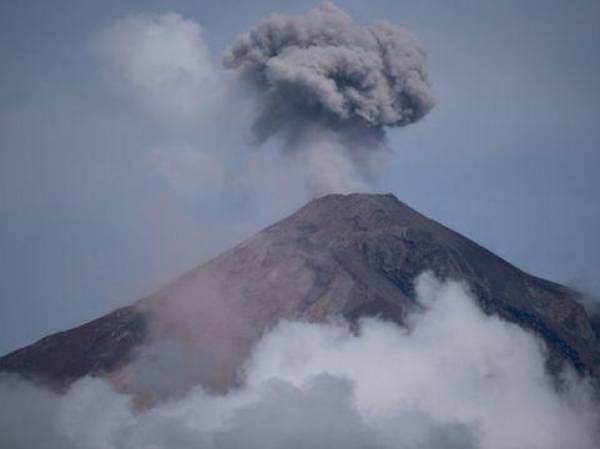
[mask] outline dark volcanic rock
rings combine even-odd
[[[560,285],[528,275],[475,243],[416,212],[390,195],[352,194],[348,195],[329,195],[313,201],[292,215],[189,273],[150,297],[79,328],[47,337],[39,342],[0,359],[0,369],[30,374],[64,384],[86,374],[107,374],[119,384],[129,387],[139,382],[137,371],[148,372],[160,365],[160,356],[148,349],[159,342],[172,340],[194,352],[196,364],[190,366],[189,357],[181,357],[178,367],[169,359],[169,370],[179,369],[191,380],[219,390],[235,384],[237,371],[251,348],[262,333],[281,319],[324,320],[330,316],[344,316],[352,320],[365,315],[376,315],[402,323],[407,312],[414,304],[414,278],[427,269],[444,279],[460,279],[468,283],[484,311],[497,314],[539,335],[549,348],[549,367],[555,370],[566,361],[581,373],[600,374],[600,353],[596,334],[576,293]],[[133,356],[137,362],[128,364]]]
[[[76,328],[48,336],[32,345],[13,352],[0,359],[0,370],[18,373],[28,378],[50,384],[52,387],[65,388],[70,383],[88,374],[107,374],[119,368],[129,361],[132,349],[144,341],[146,337],[146,321],[144,315],[131,306],[113,311],[107,315]]]

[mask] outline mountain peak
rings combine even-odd
[[[318,245],[327,248],[353,247],[379,236],[402,236],[412,229],[427,232],[432,231],[431,221],[390,194],[353,193],[351,194],[329,194],[311,201],[290,216],[259,233],[257,237],[262,238],[266,236],[278,240],[282,245],[286,239],[297,245],[306,244]],[[440,225],[437,233],[443,233],[445,229]]]
[[[407,223],[415,221],[425,222],[426,218],[399,200],[392,194],[352,193],[350,194],[330,194],[314,199],[288,218],[292,220],[321,221],[323,226],[328,224],[337,225],[344,221],[354,220],[350,223],[357,224],[356,220],[377,222],[382,219],[391,219],[398,222],[403,221]]]
[[[399,206],[409,208],[405,204],[400,201],[394,194],[390,193],[330,193],[314,199],[309,202],[299,210],[321,207],[333,208],[337,205],[343,206],[347,206],[351,205],[356,207],[375,208],[393,208]]]

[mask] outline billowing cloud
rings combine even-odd
[[[258,140],[263,140],[278,132],[286,132],[290,137],[301,132],[297,127],[313,122],[344,131],[350,134],[378,136],[383,127],[403,126],[414,122],[425,116],[433,106],[433,100],[427,80],[424,49],[415,38],[402,29],[385,22],[365,27],[356,25],[348,14],[331,3],[327,3],[300,16],[272,15],[248,33],[239,36],[224,59],[225,66],[237,70],[244,81],[256,88],[261,96],[261,113],[254,125]]]
[[[446,449],[564,448],[585,449],[598,447],[598,416],[587,381],[565,372],[560,392],[544,367],[545,348],[540,341],[517,326],[482,313],[463,285],[455,282],[442,283],[427,275],[420,277],[417,287],[420,310],[413,313],[406,328],[375,319],[365,319],[354,332],[344,323],[313,324],[302,322],[282,322],[258,343],[245,368],[243,385],[225,395],[208,394],[200,385],[181,397],[148,408],[136,409],[128,396],[116,392],[104,379],[82,379],[61,396],[12,378],[0,381],[0,396],[3,405],[0,415],[0,443],[4,448],[151,448],[188,449],[200,447],[228,449],[325,448],[333,447],[399,449],[415,448]]]
[[[331,3],[327,3],[298,16],[271,15],[256,27],[238,37],[224,58],[224,65],[237,73],[243,85],[248,86],[258,99],[258,110],[253,126],[256,143],[262,143],[275,136],[283,138],[282,150],[293,153],[306,151],[335,152],[334,157],[345,156],[339,172],[334,174],[329,168],[331,157],[320,158],[326,162],[314,190],[316,194],[334,191],[345,191],[356,177],[348,176],[345,166],[352,164],[360,169],[364,156],[380,147],[385,137],[385,128],[405,126],[421,119],[432,109],[434,103],[427,78],[424,49],[418,41],[403,29],[386,22],[365,26],[356,25],[348,14]],[[331,143],[314,145],[317,134],[323,140],[332,140],[341,145],[342,151]],[[341,186],[335,177],[348,179]],[[361,187],[359,182],[352,187]]]
[[[108,62],[131,90],[140,103],[158,116],[175,122],[192,124],[201,120],[202,116],[213,109],[223,90],[221,78],[210,58],[202,36],[202,30],[199,24],[172,12],[163,15],[147,14],[129,16],[119,20],[101,33],[97,40],[97,46]]]

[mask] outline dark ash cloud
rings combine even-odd
[[[260,110],[253,126],[256,142],[261,143],[276,135],[283,135],[288,150],[295,151],[302,147],[303,135],[309,129],[316,127],[336,132],[345,138],[346,144],[355,147],[375,147],[384,140],[384,128],[404,126],[420,120],[432,109],[434,102],[427,79],[425,51],[419,42],[406,31],[387,22],[381,22],[367,26],[356,25],[348,14],[331,3],[327,3],[298,16],[271,15],[250,31],[238,37],[224,59],[225,67],[235,70],[244,84],[251,87],[259,96]]]

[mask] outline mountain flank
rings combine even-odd
[[[415,306],[414,280],[421,272],[430,271],[440,278],[465,281],[485,313],[495,314],[536,334],[548,347],[548,369],[554,373],[567,363],[578,372],[597,378],[600,373],[600,353],[597,336],[577,293],[564,286],[529,275],[474,242],[415,211],[390,194],[334,194],[315,199],[287,218],[267,228],[235,247],[191,271],[152,295],[82,326],[52,335],[0,358],[0,371],[16,373],[63,388],[84,375],[106,376],[122,388],[145,394],[170,395],[183,384],[202,384],[209,389],[224,391],[237,383],[239,371],[254,344],[264,332],[283,319],[319,322],[335,317],[344,317],[352,321],[364,316],[378,316],[402,325],[407,312]],[[157,380],[167,374],[177,377],[170,385],[163,385]]]

